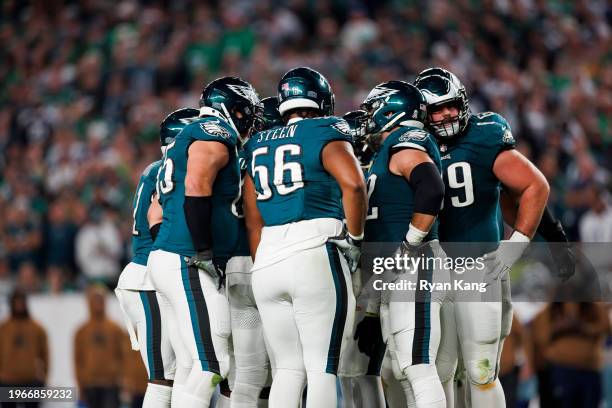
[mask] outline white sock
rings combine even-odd
[[[172,387],[160,384],[148,383],[143,402],[143,408],[169,408],[171,403]]]
[[[198,367],[193,366],[179,398],[179,408],[207,408],[210,406],[212,398],[217,386],[214,380],[218,375],[212,372],[206,371],[201,371]]]
[[[358,390],[357,394],[359,395],[357,406],[363,408],[385,408],[385,401],[382,384],[381,377],[373,375],[366,375],[355,378],[356,386]]]
[[[471,403],[473,408],[504,408],[506,407],[504,391],[498,378],[494,383],[483,386],[470,383],[470,389]]]

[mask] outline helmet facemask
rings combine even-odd
[[[427,109],[428,115],[428,126],[438,138],[449,138],[454,136],[463,131],[467,124],[468,116],[469,112],[465,108],[462,98],[459,97],[428,105]],[[455,107],[458,111],[458,115],[451,117],[447,117],[437,121],[433,121],[433,113],[440,111],[444,106],[449,107]]]

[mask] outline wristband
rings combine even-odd
[[[428,235],[428,231],[423,231],[415,227],[414,225],[410,224],[409,227],[408,231],[406,234],[405,239],[408,243],[412,245],[421,243],[426,236]]]
[[[519,231],[515,229],[507,241],[512,242],[517,242],[528,243],[530,242],[530,238]]]

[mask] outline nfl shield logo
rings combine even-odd
[[[443,144],[440,147],[440,151],[443,153],[447,151],[447,146]]]

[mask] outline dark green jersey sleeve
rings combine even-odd
[[[503,151],[515,148],[516,146],[516,141],[514,137],[510,126],[504,117],[494,112],[483,112],[475,116],[479,119],[475,124],[482,130],[486,132],[486,137],[485,139],[496,155]]]
[[[390,135],[389,134],[390,141],[388,145],[392,152],[406,148],[410,148],[423,151],[428,152],[431,147],[431,142],[429,133],[421,129],[401,127]]]
[[[390,151],[389,158],[396,152],[403,149],[413,149],[422,151],[428,154],[438,169],[441,170],[440,157],[438,146],[431,135],[427,131],[414,127],[402,127],[388,135],[389,141],[384,143]]]

